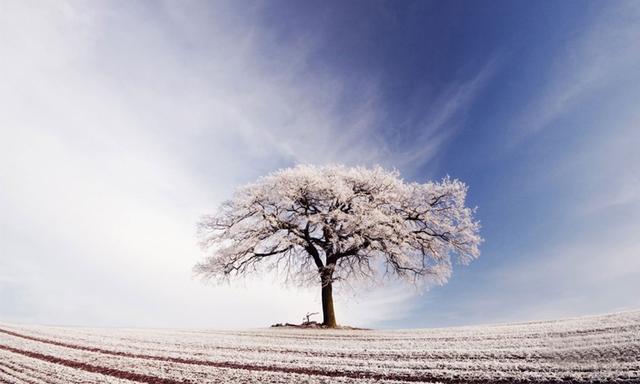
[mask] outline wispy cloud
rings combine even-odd
[[[405,139],[401,146],[402,150],[398,150],[399,154],[392,158],[398,167],[412,171],[429,162],[445,148],[448,140],[466,123],[465,117],[467,112],[499,68],[501,60],[498,56],[494,56],[469,79],[459,79],[451,84],[434,99],[418,96],[411,107],[407,108],[405,119],[399,123],[411,132],[411,137]]]
[[[639,187],[640,159],[637,149],[640,145],[639,116],[633,102],[640,97],[640,51],[636,49],[640,36],[640,8],[636,2],[608,4],[574,40],[566,43],[570,49],[562,56],[556,58],[552,73],[529,110],[517,117],[519,131],[515,133],[512,143],[519,151],[528,145],[546,143],[545,152],[551,159],[532,158],[531,173],[522,178],[536,187],[548,202],[553,219],[546,218],[538,232],[540,237],[532,244],[522,243],[523,248],[494,270],[488,278],[500,287],[498,292],[507,292],[483,301],[480,294],[471,299],[490,308],[495,320],[519,320],[567,316],[629,308],[640,304],[630,293],[640,289],[637,277],[640,272],[639,256],[640,242],[635,234],[640,226],[640,191]],[[558,144],[544,138],[567,137],[569,132],[573,137]],[[565,133],[555,137],[551,130]],[[589,115],[588,122],[582,115]]]
[[[294,104],[316,107],[313,101],[264,75],[250,46],[250,32],[236,31],[237,36],[216,32],[217,24],[201,40],[191,41],[191,53],[185,50],[182,31],[166,30],[163,18],[169,14],[129,6],[89,8],[77,3],[33,4],[20,2],[3,4],[2,21],[2,105],[0,138],[2,186],[0,201],[2,292],[3,302],[32,303],[27,309],[3,308],[3,316],[43,322],[148,325],[208,325],[231,326],[267,324],[271,316],[262,303],[266,294],[285,318],[316,296],[309,292],[296,293],[267,285],[252,289],[209,288],[191,279],[191,266],[201,255],[195,245],[194,224],[199,215],[213,209],[235,185],[288,161],[279,139],[271,137],[282,121],[276,111],[288,107],[290,120],[307,118],[304,110],[298,119]],[[312,127],[322,131],[322,122],[310,121]],[[263,315],[246,316],[250,308]],[[227,308],[229,315],[220,316],[219,308]],[[319,110],[319,119],[330,119]]]
[[[276,36],[260,16],[265,5],[227,3],[85,3],[70,1],[44,4],[19,1],[0,4],[0,183],[0,313],[6,320],[105,325],[164,325],[235,327],[262,325],[278,321],[296,321],[319,305],[318,291],[286,290],[270,279],[225,287],[207,286],[191,277],[191,267],[202,255],[196,246],[194,224],[202,213],[210,212],[238,186],[272,170],[300,162],[318,163],[377,164],[398,169],[408,178],[425,178],[425,169],[449,149],[464,158],[466,149],[448,147],[469,122],[468,113],[483,96],[503,70],[499,47],[483,55],[485,65],[462,77],[457,69],[438,82],[428,76],[404,90],[401,109],[388,102],[389,80],[367,67],[350,70],[313,65],[324,37],[306,33]],[[449,305],[459,307],[443,312],[442,318],[471,322],[460,313],[496,311],[477,317],[478,321],[533,318],[537,315],[605,308],[609,297],[624,297],[622,290],[637,290],[634,229],[638,227],[640,145],[634,101],[640,97],[639,8],[635,2],[596,4],[589,20],[565,41],[566,51],[550,60],[544,82],[520,100],[527,107],[495,114],[512,122],[511,152],[549,143],[552,132],[569,132],[558,146],[539,151],[550,158],[532,157],[527,174],[514,177],[506,166],[499,177],[484,169],[493,180],[519,183],[553,193],[549,200],[555,220],[542,223],[567,235],[548,244],[526,240],[526,226],[509,240],[522,245],[521,256],[510,258],[489,274],[492,255],[485,255],[467,270],[491,279],[484,286],[499,286],[500,290],[459,288],[467,298]],[[437,294],[417,299],[414,291],[396,290],[394,285],[354,299],[345,293],[338,298],[339,321],[359,325],[381,324],[416,310],[411,306],[439,299]],[[501,127],[477,133],[494,139]],[[552,296],[536,300],[535,293],[544,288]],[[595,297],[602,306],[586,304],[589,297]],[[463,50],[466,41],[450,51]]]
[[[309,73],[306,63],[314,39],[283,47],[273,44],[252,15],[260,8],[241,10],[232,3],[178,5],[169,2],[153,9],[142,4],[60,2],[50,3],[4,2],[0,14],[0,74],[3,85],[0,91],[0,179],[0,228],[0,293],[3,318],[24,321],[110,325],[248,326],[286,320],[295,321],[310,304],[318,303],[317,292],[286,290],[268,280],[235,287],[208,287],[191,278],[191,267],[201,254],[195,245],[194,225],[199,215],[212,210],[238,185],[270,170],[297,162],[364,164],[377,164],[410,169],[432,157],[447,134],[443,127],[470,102],[490,70],[482,71],[469,82],[456,85],[434,105],[418,111],[412,121],[424,128],[409,151],[391,146],[377,129],[385,114],[375,80],[365,87],[357,100],[345,99],[345,79],[334,73]],[[405,302],[403,295],[382,296],[385,305],[354,304],[343,321],[374,321],[389,318],[388,301]]]
[[[618,207],[640,204],[640,156],[637,149],[640,144],[640,134],[637,127],[640,116],[634,103],[640,96],[640,52],[637,48],[640,37],[640,6],[635,2],[617,2],[608,4],[593,16],[590,24],[566,45],[571,48],[557,59],[547,83],[531,109],[519,117],[524,130],[514,136],[517,143],[525,145],[526,138],[543,137],[547,130],[572,132],[576,138],[571,142],[572,148],[555,157],[554,167],[550,169],[541,169],[536,178],[538,184],[549,183],[564,183],[566,189],[573,188],[575,197],[567,212],[580,220],[587,220],[593,223],[603,222],[597,218]],[[614,225],[623,225],[628,221],[621,221]]]
[[[497,270],[493,277],[500,280],[500,284],[524,299],[527,305],[511,309],[510,317],[522,319],[563,317],[588,313],[603,313],[614,310],[633,309],[640,305],[640,301],[628,293],[640,290],[637,277],[640,272],[640,258],[638,258],[638,243],[634,238],[636,226],[625,228],[618,228],[619,236],[606,235],[598,237],[596,241],[561,245],[544,250],[535,250],[535,257],[531,257],[525,262],[515,263]],[[497,302],[492,304],[499,308],[510,304],[506,301],[501,304]]]
[[[640,69],[640,52],[637,48],[637,43],[640,39],[640,30],[637,26],[640,10],[637,2],[629,1],[622,1],[614,3],[599,4],[591,18],[586,21],[582,29],[576,30],[572,38],[565,43],[565,51],[558,57],[548,57],[548,64],[550,68],[546,83],[539,94],[534,96],[529,108],[514,125],[518,130],[514,136],[514,143],[517,144],[546,128],[550,127],[555,120],[568,113],[575,112],[575,108],[589,98],[628,77],[630,73],[637,73]]]

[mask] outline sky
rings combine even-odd
[[[201,215],[212,212],[240,186],[277,169],[302,164],[378,165],[399,171],[405,180],[423,182],[450,176],[469,184],[468,205],[476,207],[483,240],[480,258],[467,266],[456,266],[448,284],[423,292],[393,283],[363,292],[337,288],[336,309],[338,323],[379,328],[435,327],[559,318],[640,309],[640,3],[631,1],[400,1],[189,1],[6,1],[0,7],[0,322],[90,326],[244,328],[300,321],[305,313],[321,310],[319,291],[286,286],[269,276],[217,286],[193,276],[192,266],[204,256],[197,245],[196,223]]]

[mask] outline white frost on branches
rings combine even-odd
[[[473,219],[474,210],[465,206],[467,187],[463,182],[448,177],[439,182],[417,183],[404,182],[396,171],[391,172],[378,167],[371,169],[359,167],[301,165],[275,172],[237,190],[233,198],[223,204],[217,214],[203,217],[199,224],[200,244],[209,254],[194,270],[207,278],[225,279],[250,272],[274,270],[285,274],[287,281],[303,284],[317,284],[324,272],[330,277],[329,281],[348,279],[376,279],[392,275],[414,283],[426,282],[443,284],[450,277],[452,265],[451,255],[464,265],[479,256],[479,223]]]

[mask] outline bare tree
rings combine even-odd
[[[203,277],[223,280],[253,272],[278,271],[289,281],[304,285],[320,284],[322,295],[323,324],[328,327],[337,327],[333,303],[333,282],[350,279],[375,279],[393,276],[415,283],[425,282],[443,284],[450,277],[452,265],[450,255],[455,254],[460,263],[466,264],[479,255],[479,223],[473,219],[474,210],[465,207],[466,184],[448,177],[439,182],[415,183],[404,182],[396,171],[390,172],[378,167],[371,169],[360,167],[328,166],[318,167],[305,165],[275,172],[237,190],[233,198],[223,204],[217,214],[203,217],[199,223],[199,236],[203,250],[207,251],[207,257],[194,268]]]

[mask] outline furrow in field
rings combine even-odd
[[[90,380],[94,382],[106,382],[115,383],[111,380],[107,380],[107,377],[97,374],[89,374],[85,372],[71,368],[31,358],[17,354],[11,353],[10,366],[14,368],[24,373],[30,377],[46,384],[84,384]],[[129,384],[132,382],[128,382],[121,381],[122,384]]]
[[[1,370],[0,371],[0,384],[16,384],[16,382],[12,380],[10,381],[11,376],[10,376],[6,374]]]
[[[640,311],[605,316],[544,322],[442,329],[389,331],[270,329],[246,331],[217,331],[98,329],[0,325],[0,343],[6,347],[116,372],[123,372],[161,380],[190,381],[201,383],[233,382],[252,383],[285,383],[293,380],[313,383],[393,381],[402,382],[437,380],[444,383],[527,382],[640,382]],[[17,369],[33,368],[32,379],[43,378],[55,380],[67,377],[69,383],[75,381],[84,382],[125,381],[120,379],[20,355],[26,361],[20,362],[14,356],[11,367]],[[93,375],[105,379],[75,380],[84,375]],[[50,366],[70,371],[64,373],[58,372]],[[48,377],[46,372],[57,372]]]
[[[270,372],[269,367],[254,367],[250,369],[259,372],[285,374],[277,378],[270,377],[252,376],[240,375],[233,371],[238,369],[242,371],[253,367],[239,367],[233,366],[224,368],[234,368],[225,372],[217,372],[210,378],[187,369],[178,372],[181,376],[194,378],[194,380],[178,380],[170,378],[140,374],[135,372],[90,364],[73,360],[65,359],[54,356],[0,345],[0,349],[8,349],[12,352],[22,354],[26,356],[91,372],[96,372],[106,375],[120,378],[124,377],[137,382],[166,384],[197,382],[203,382],[218,383],[223,377],[225,382],[286,383],[294,379],[291,375],[300,376],[300,382],[319,383],[339,382],[350,383],[355,381],[343,379],[356,379],[360,377],[342,377],[334,372],[324,372],[305,370],[286,370],[276,369]],[[375,378],[364,377],[365,381],[372,379],[377,381],[381,380],[391,382],[395,379],[391,377],[387,378],[379,375]],[[128,362],[134,370],[139,367],[144,368],[144,362],[134,360]],[[310,380],[309,375],[316,373],[332,380]],[[450,383],[458,384],[457,380]],[[431,380],[420,380],[426,382]],[[151,368],[158,368],[156,365]]]
[[[62,381],[51,372],[45,369],[39,364],[21,364],[14,361],[16,359],[12,359],[12,361],[0,363],[6,367],[22,373],[39,383],[46,384],[56,384],[77,383],[77,381],[68,380],[64,382]]]
[[[139,382],[153,384],[180,384],[189,383],[188,381],[180,380],[174,380],[120,370],[89,364],[83,362],[65,359],[57,356],[43,354],[27,350],[23,350],[3,345],[0,345],[0,349],[32,358],[81,370],[92,373],[98,373],[107,376]]]
[[[104,330],[93,330],[50,328],[49,334],[62,335],[86,336],[117,337],[122,341],[135,341],[147,338],[166,338],[171,336],[186,340],[230,340],[242,343],[269,345],[274,342],[281,343],[288,341],[323,344],[339,344],[347,339],[351,342],[360,343],[365,342],[412,344],[418,343],[439,344],[466,342],[472,344],[496,343],[508,346],[513,341],[531,340],[535,343],[547,342],[555,340],[570,340],[574,338],[581,340],[596,337],[615,337],[622,334],[637,334],[640,329],[640,315],[605,327],[594,324],[588,324],[598,330],[587,330],[588,325],[575,325],[570,329],[566,326],[560,327],[550,324],[544,329],[528,329],[524,327],[471,327],[467,329],[415,330],[411,332],[405,331],[330,331],[324,330],[317,332],[309,330],[300,331],[284,330],[264,330],[249,332],[220,332],[174,331],[122,330],[105,334]],[[36,333],[43,331],[47,328],[40,327],[29,331]],[[326,334],[334,332],[333,336]]]
[[[4,366],[4,367],[20,373],[26,376],[31,380],[32,380],[36,383],[43,384],[59,384],[57,383],[65,384],[70,382],[63,382],[59,380],[52,376],[50,372],[42,369],[42,366],[30,364],[32,365],[16,363],[13,358],[12,361],[8,361],[0,362],[0,365]]]
[[[586,335],[593,335],[597,337],[601,335],[616,335],[622,332],[635,333],[640,331],[640,325],[633,325],[625,327],[611,327],[581,330],[547,331],[543,330],[536,332],[519,333],[515,334],[503,333],[498,331],[494,334],[479,330],[472,335],[457,334],[448,336],[425,336],[418,334],[414,335],[372,336],[365,335],[349,334],[350,340],[360,342],[400,342],[404,341],[411,342],[435,343],[458,342],[463,341],[468,343],[489,342],[497,342],[504,343],[513,340],[524,340],[531,339],[536,341],[542,339],[547,340],[560,339],[565,340],[573,337],[578,338],[582,338]],[[277,339],[284,340],[288,339],[298,341],[302,337],[315,341],[322,342],[340,341],[344,340],[344,334],[336,335],[291,334],[284,331],[275,330],[272,332],[282,332]],[[263,338],[272,338],[273,334],[265,333],[240,333],[236,335],[250,339]],[[365,333],[371,331],[360,331]]]
[[[448,364],[436,364],[418,369],[414,367],[395,368],[385,367],[363,367],[368,369],[363,372],[362,367],[353,367],[343,366],[342,369],[328,371],[319,367],[332,366],[319,360],[313,365],[301,365],[274,366],[259,364],[201,361],[185,359],[174,359],[157,356],[150,356],[151,364],[144,360],[147,356],[130,356],[120,353],[110,358],[97,353],[91,352],[79,352],[74,357],[73,350],[68,350],[63,347],[52,345],[48,351],[43,343],[42,354],[63,355],[78,361],[104,365],[109,363],[109,368],[128,371],[139,370],[145,366],[139,373],[152,372],[162,369],[163,373],[174,379],[178,379],[195,370],[206,376],[211,368],[221,368],[265,372],[274,372],[290,374],[308,374],[329,377],[344,377],[356,379],[414,381],[425,381],[436,380],[450,382],[464,381],[473,383],[476,377],[512,377],[511,382],[519,377],[540,380],[546,377],[569,378],[577,380],[585,376],[595,376],[609,379],[617,372],[637,372],[638,366],[619,365],[608,367],[614,370],[604,370],[605,367],[568,365],[564,367],[548,364],[527,366],[498,362],[490,364],[469,364],[454,361]],[[25,350],[39,350],[39,344],[27,340],[21,347]],[[221,373],[217,372],[213,377]]]
[[[19,383],[21,382],[15,380],[17,379],[11,373],[4,369],[5,368],[0,367],[0,383],[7,384],[14,384]]]
[[[33,380],[21,370],[10,367],[3,364],[0,367],[0,372],[8,376],[13,380],[18,383],[33,384],[48,384],[39,380],[35,381]]]
[[[376,365],[381,368],[389,369],[400,368],[408,368],[416,370],[437,369],[445,366],[451,369],[468,370],[473,366],[493,365],[494,369],[510,370],[512,366],[523,366],[521,361],[511,362],[507,359],[499,364],[492,364],[492,360],[485,362],[477,362],[465,363],[464,360],[456,359],[456,355],[451,355],[449,364],[436,363],[418,359],[406,359],[399,362],[399,366],[393,361],[379,361],[373,362],[370,358],[360,359],[347,356],[339,365],[354,369],[366,369]],[[98,348],[69,345],[40,339],[34,341],[68,348],[111,355],[184,363],[198,365],[211,365],[219,362],[208,360],[201,360],[190,358],[173,357],[164,355],[160,356],[109,350]],[[255,363],[257,361],[262,361],[264,366],[269,364],[268,357],[275,362],[294,362],[298,365],[308,366],[321,365],[336,366],[336,361],[328,361],[327,356],[315,356],[311,358],[301,358],[294,355],[288,356],[286,360],[277,360],[272,356],[264,354],[257,354],[253,359],[242,356],[239,360],[227,355],[232,361],[224,361],[224,364],[234,363],[239,365]],[[558,370],[557,364],[529,365],[529,370]],[[21,337],[21,335],[14,333],[13,337]],[[30,337],[24,337],[28,340],[35,340]],[[579,369],[573,366],[573,370]]]
[[[222,349],[237,348],[249,348],[254,349],[262,347],[272,351],[280,347],[295,345],[310,346],[322,346],[326,343],[312,343],[313,333],[297,335],[294,343],[284,341],[284,335],[277,332],[264,331],[266,340],[257,344],[254,339],[240,338],[236,333],[230,333],[212,338],[200,337],[192,338],[169,334],[147,334],[143,337],[127,337],[121,334],[90,334],[84,335],[80,332],[59,331],[55,329],[45,332],[27,328],[12,329],[23,334],[27,333],[37,336],[51,338],[90,341],[95,340],[102,344],[106,343],[131,344],[155,343],[159,345],[175,340],[184,345],[191,340],[201,344],[205,342],[216,342],[216,347]],[[592,334],[555,340],[544,337],[534,343],[525,342],[531,337],[510,340],[506,338],[497,339],[486,335],[479,337],[477,341],[461,337],[451,342],[428,342],[417,337],[411,340],[405,340],[399,338],[393,342],[387,341],[387,337],[380,340],[373,338],[367,341],[359,340],[351,334],[343,334],[342,339],[330,344],[331,347],[338,347],[346,342],[352,345],[362,345],[373,349],[384,346],[389,347],[399,347],[404,350],[409,347],[422,349],[426,348],[446,349],[450,347],[478,345],[484,348],[497,346],[508,347],[520,346],[533,347],[555,342],[560,345],[565,344],[579,346],[582,341],[587,347],[604,340],[629,340],[629,337],[638,339],[640,334],[640,327],[635,331],[627,331],[621,330],[607,334]],[[492,340],[500,340],[496,342]]]
[[[194,382],[189,380],[176,380],[168,378],[140,374],[128,371],[124,371],[61,358],[54,356],[14,349],[10,350],[15,353],[20,353],[29,357],[67,366],[93,373],[97,372],[101,374],[118,378],[127,378],[136,382],[166,384],[185,383]],[[515,384],[528,382],[529,381],[482,378],[475,379],[439,378],[432,378],[424,376],[419,378],[410,376],[400,377],[379,374],[365,376],[349,377],[355,379],[361,379],[378,381],[413,382],[438,382],[446,384],[460,384],[464,383],[475,384],[483,384],[487,383],[500,384],[512,383]],[[334,372],[314,372],[310,371],[300,372],[293,372],[287,371],[286,373],[309,375],[319,374],[324,376],[340,378],[341,374]],[[549,383],[578,383],[582,380],[568,380],[538,380],[538,382]],[[243,377],[241,382],[262,382],[260,381],[247,381],[247,377]],[[590,383],[598,383],[598,381],[591,380]],[[216,380],[220,380],[221,376],[217,376]],[[287,382],[278,380],[277,382]]]
[[[105,376],[98,373],[92,373],[61,365],[41,360],[28,357],[23,355],[5,351],[0,349],[0,359],[5,365],[8,364],[13,368],[28,374],[32,377],[43,381],[49,384],[73,384],[100,383],[123,384],[132,384],[132,381]]]
[[[398,359],[403,361],[440,360],[454,360],[459,361],[470,360],[487,361],[498,360],[547,361],[560,360],[565,362],[572,361],[580,361],[586,358],[605,362],[609,360],[624,361],[636,361],[640,351],[640,340],[633,343],[613,343],[610,339],[599,342],[592,341],[586,345],[552,346],[552,348],[528,348],[524,350],[506,351],[488,349],[471,351],[460,350],[394,351],[364,351],[350,350],[336,351],[305,349],[293,349],[251,348],[239,347],[235,350],[230,347],[223,347],[208,345],[203,350],[201,342],[199,349],[192,346],[182,345],[178,348],[171,348],[171,343],[163,342],[152,342],[151,345],[164,346],[160,348],[149,348],[149,343],[145,343],[125,345],[111,345],[120,348],[118,352],[92,346],[73,344],[65,342],[26,335],[22,333],[0,329],[3,333],[36,341],[83,350],[101,352],[126,356],[140,355],[131,351],[143,351],[145,356],[151,353],[174,357],[193,356],[209,359],[231,359],[239,353],[250,360],[252,355],[257,359],[263,359],[274,354],[280,354],[279,360],[305,356],[312,360],[316,358],[341,360],[345,359],[383,362]],[[111,343],[104,343],[100,346],[107,346]],[[97,343],[98,339],[91,342]]]

